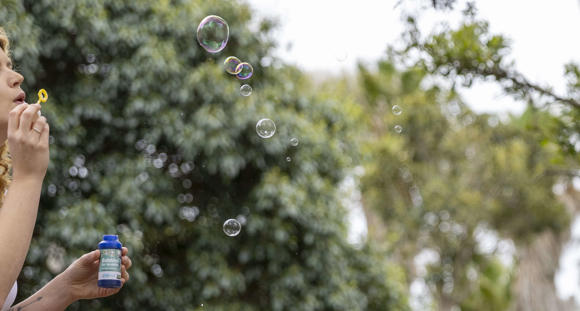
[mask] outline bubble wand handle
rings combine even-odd
[[[47,101],[48,97],[47,93],[45,89],[40,89],[38,93],[38,98],[39,98],[36,104],[44,103]],[[41,116],[41,112],[42,111],[38,110],[38,116]]]

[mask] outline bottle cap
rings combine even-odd
[[[118,240],[118,235],[104,235],[103,238],[103,240],[108,241],[113,241]]]

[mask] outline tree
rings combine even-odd
[[[488,33],[487,23],[476,19],[474,6],[471,2],[465,12],[465,22],[455,29],[448,28],[425,37],[417,28],[417,16],[408,16],[403,49],[390,49],[388,58],[379,63],[376,70],[360,67],[361,100],[365,105],[372,135],[368,140],[366,153],[373,155],[367,167],[363,196],[370,214],[380,214],[383,224],[371,231],[385,239],[401,262],[406,263],[410,281],[418,275],[413,264],[415,256],[426,249],[435,253],[436,261],[424,276],[440,311],[459,307],[468,310],[476,308],[478,301],[485,301],[494,306],[489,309],[502,310],[515,306],[526,309],[515,296],[520,295],[511,278],[497,277],[498,273],[508,275],[509,267],[502,267],[495,255],[480,251],[476,234],[482,230],[490,230],[514,241],[516,246],[516,261],[525,260],[529,245],[547,232],[559,235],[568,228],[570,214],[552,193],[552,186],[563,177],[575,174],[579,161],[574,137],[578,131],[577,88],[577,65],[567,65],[570,89],[567,95],[557,95],[549,87],[537,85],[516,71],[511,64],[504,61],[509,47],[505,37]],[[456,93],[456,84],[461,83],[467,86],[480,79],[494,79],[510,94],[529,103],[528,108],[522,116],[513,116],[502,122],[495,115],[473,113]],[[403,108],[403,115],[395,116],[390,110],[396,105]],[[403,127],[400,135],[394,129],[395,124]],[[546,288],[555,290],[551,282]],[[558,106],[557,113],[549,106]]]
[[[346,242],[345,212],[336,188],[352,158],[358,156],[350,129],[354,124],[347,111],[357,109],[352,102],[332,101],[316,94],[304,74],[275,60],[276,66],[258,66],[275,44],[270,33],[276,22],[262,19],[251,30],[252,11],[245,5],[227,1],[116,1],[112,0],[38,1],[2,0],[0,19],[13,39],[15,61],[27,79],[24,86],[29,90],[47,88],[50,98],[44,109],[52,130],[51,164],[46,178],[34,240],[22,274],[20,298],[30,294],[80,254],[95,248],[103,234],[118,233],[134,258],[131,281],[119,296],[96,301],[83,301],[72,305],[71,310],[195,310],[206,306],[214,310],[405,310],[407,301],[398,284],[395,267],[384,264],[381,253],[369,246],[359,252]],[[195,41],[195,27],[204,16],[217,13],[229,22],[231,37],[224,53],[209,55]],[[238,95],[239,82],[224,72],[221,63],[228,53],[256,65],[251,84],[256,91],[248,99]],[[271,117],[278,127],[275,137],[264,141],[255,134],[255,123],[262,117]],[[232,239],[221,232],[224,220],[237,217],[244,225],[240,235]],[[289,146],[290,137],[300,138],[299,147]]]

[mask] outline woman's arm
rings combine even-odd
[[[1,277],[0,288],[2,295],[0,299],[0,305],[3,304],[9,291],[19,275],[28,251],[36,219],[42,181],[30,179],[14,181],[11,186],[0,212],[0,252],[0,273]]]
[[[0,210],[0,306],[4,303],[6,297],[18,276],[25,260],[30,244],[36,220],[42,182],[47,169],[49,150],[48,144],[49,130],[45,117],[37,118],[37,113],[40,109],[39,105],[20,104],[10,112],[8,126],[8,147],[13,159],[13,180],[6,197]],[[35,127],[41,126],[41,133],[32,130],[33,123]]]
[[[10,311],[56,311],[64,310],[75,301],[70,292],[70,286],[62,275],[58,275],[37,292],[25,300],[10,308]]]
[[[63,272],[48,283],[40,290],[24,301],[11,308],[10,311],[58,311],[63,310],[75,301],[82,299],[92,299],[110,296],[119,292],[122,288],[101,288],[97,286],[100,255],[100,251],[96,250],[85,254],[75,261]],[[128,254],[128,249],[123,246],[121,263],[122,287],[129,279],[128,269],[131,268],[132,262]]]

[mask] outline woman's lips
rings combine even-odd
[[[26,96],[25,92],[21,91],[17,97],[15,98],[14,102],[17,106],[18,105],[26,102],[25,101]]]

